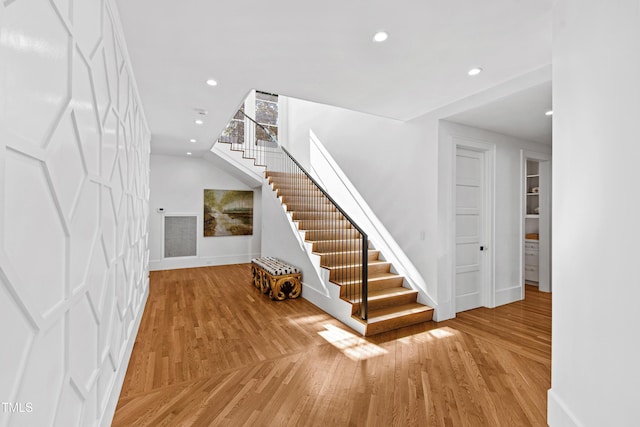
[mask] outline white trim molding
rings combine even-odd
[[[584,424],[580,422],[567,406],[551,388],[548,392],[548,399],[547,422],[550,427],[584,427]]]

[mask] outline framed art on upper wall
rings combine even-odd
[[[205,189],[204,194],[203,231],[204,237],[217,236],[249,235],[253,235],[253,191],[225,190],[219,190]]]

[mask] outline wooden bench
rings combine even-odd
[[[296,298],[300,296],[301,292],[301,275],[299,269],[271,256],[252,259],[252,273],[254,286],[266,294],[268,293],[270,298],[281,301],[287,298]]]

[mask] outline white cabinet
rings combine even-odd
[[[537,283],[539,280],[539,244],[537,240],[530,240],[526,239],[525,242],[525,264],[524,268],[525,272],[525,282],[533,282]]]

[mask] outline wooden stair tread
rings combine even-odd
[[[419,313],[425,313],[433,310],[433,308],[419,303],[410,303],[405,305],[382,308],[377,310],[371,310],[369,313],[367,322],[370,324],[381,322],[401,317]]]
[[[329,239],[315,240],[312,242],[317,243],[325,243],[344,242],[349,243],[354,245],[357,244],[361,244],[362,240],[361,238],[347,238],[345,239]]]
[[[317,219],[292,219],[293,223],[298,223],[298,228],[302,230],[309,231],[314,231],[323,230],[325,229],[315,228],[306,229],[301,227],[305,225],[324,225],[330,222],[335,225],[341,225],[341,227],[336,227],[336,229],[353,229],[352,225],[346,220],[341,218],[339,219]]]
[[[347,258],[354,255],[358,255],[362,254],[362,250],[357,251],[337,252],[323,252],[313,251],[314,254],[320,256],[325,256],[327,257],[332,256],[337,258],[339,257],[343,257]],[[376,249],[369,249],[367,252],[370,256],[374,255],[374,252],[379,254],[381,252]],[[325,267],[323,264],[321,267]]]
[[[418,294],[415,290],[402,287],[397,288],[387,288],[378,290],[370,291],[368,295],[368,299],[369,301],[373,300],[378,299],[405,294]]]
[[[331,266],[321,266],[330,270],[334,269],[355,268],[359,268],[361,264],[359,263],[355,263],[357,264],[342,264]],[[369,266],[374,266],[386,264],[388,265],[392,265],[390,262],[382,260],[377,259],[375,260],[369,260],[367,264]]]
[[[332,251],[326,252],[320,252],[314,251],[313,253],[320,256],[328,256],[332,255],[337,257],[338,256],[346,256],[352,254],[361,254],[363,250],[355,250],[353,251],[344,251],[336,252]],[[370,256],[374,252],[379,253],[379,250],[373,249],[369,246],[368,252]]]
[[[311,231],[319,233],[326,233],[337,232],[336,229],[330,230],[332,229],[317,229],[313,230],[308,230],[306,231]],[[327,220],[321,219],[317,220],[315,219],[311,219],[307,221],[320,221],[329,222],[332,220]],[[337,229],[341,231],[346,230],[353,232],[356,229]],[[293,220],[296,221],[300,221],[298,220]]]
[[[383,281],[388,279],[403,278],[403,276],[393,273],[375,273],[368,276],[368,283],[379,281]],[[341,285],[348,285],[362,282],[359,280],[352,280],[350,281],[334,281],[334,283]],[[368,291],[371,292],[373,291]]]
[[[303,231],[310,231],[312,232],[318,230],[314,227],[317,224],[309,223],[317,220],[299,219],[294,219],[293,222],[296,223],[298,230]],[[343,221],[338,225],[340,225],[340,229],[349,230],[353,229],[351,225],[348,221]]]
[[[407,288],[403,287],[393,287],[391,288],[387,288],[376,290],[369,291],[368,296],[368,300],[370,304],[372,301],[395,297],[397,296],[411,294],[417,294],[418,292],[412,289]],[[361,302],[361,298],[356,298],[352,299],[348,299],[348,301],[355,304]]]

